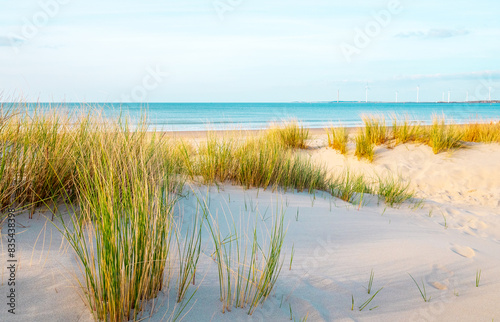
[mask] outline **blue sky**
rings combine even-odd
[[[235,0],[105,1],[47,0],[31,1],[18,0],[0,2],[0,90],[4,99],[21,95],[29,100],[107,102],[134,101],[157,102],[313,101],[336,100],[339,89],[341,100],[364,100],[367,86],[369,101],[394,101],[398,91],[398,101],[415,101],[420,86],[420,101],[437,101],[450,96],[451,100],[465,100],[468,91],[470,99],[488,99],[491,86],[491,99],[500,99],[500,2],[491,0],[464,1],[354,0],[349,1],[325,0]]]

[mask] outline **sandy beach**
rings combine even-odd
[[[500,322],[500,41],[500,1],[366,1],[254,1],[232,0],[176,1],[115,1],[19,0],[0,3],[0,322],[107,322],[178,321],[363,322],[367,321]]]
[[[306,149],[299,152],[315,163],[325,165],[330,173],[338,173],[348,168],[372,178],[389,173],[408,180],[418,202],[407,202],[395,208],[388,207],[375,196],[365,196],[361,205],[347,203],[324,192],[275,191],[259,189],[248,189],[228,184],[210,187],[191,184],[185,188],[186,194],[176,207],[176,213],[183,223],[189,224],[196,213],[198,200],[203,199],[223,231],[229,232],[231,220],[249,236],[248,223],[258,221],[264,241],[266,229],[280,211],[284,212],[286,232],[282,271],[269,299],[250,316],[245,309],[235,308],[222,314],[217,273],[210,236],[205,229],[202,234],[202,250],[197,270],[196,293],[180,316],[187,321],[277,321],[297,320],[320,321],[494,321],[500,317],[499,299],[500,229],[500,144],[468,144],[466,148],[435,155],[428,145],[405,144],[394,147],[380,146],[376,148],[374,162],[358,161],[352,151],[345,156],[327,147],[326,134],[314,131]],[[78,265],[73,251],[51,222],[51,215],[42,209],[35,212],[32,220],[26,212],[16,216],[18,267],[16,277],[17,306],[15,315],[1,313],[1,321],[92,321],[92,315],[82,299],[82,292],[77,285]],[[176,311],[175,291],[177,266],[166,269],[172,276],[169,289],[164,289],[151,304],[153,315],[143,317],[152,321],[169,320]],[[0,294],[7,294],[9,272],[5,264],[2,268]],[[2,237],[2,264],[7,262],[6,244]],[[367,291],[371,271],[374,279],[370,295]],[[423,296],[412,278],[425,290]],[[186,138],[197,137],[200,133],[190,133]],[[481,274],[476,288],[476,275]],[[7,234],[5,224],[1,235]],[[378,291],[368,304],[363,305]]]

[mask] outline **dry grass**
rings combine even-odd
[[[460,127],[459,130],[462,135],[462,140],[466,142],[489,143],[500,143],[500,122],[492,122],[494,121],[486,122],[476,121]]]
[[[1,126],[0,137],[0,147],[2,155],[0,169],[0,197],[2,210],[14,203],[24,207],[30,207],[33,213],[35,208],[43,204],[57,204],[57,198],[61,196],[63,191],[72,191],[74,167],[73,131],[69,129],[69,116],[64,116],[53,111],[47,112],[36,110],[30,114],[24,110],[16,110],[4,116]]]
[[[327,131],[328,141],[328,146],[338,151],[342,154],[347,154],[348,132],[346,128],[342,127],[330,127],[330,128],[325,131]]]
[[[226,182],[231,182],[249,188],[255,187],[292,189],[312,191],[316,189],[324,189],[326,173],[322,167],[315,166],[306,158],[295,155],[290,144],[284,144],[280,132],[274,128],[257,137],[252,137],[245,140],[238,140],[230,138],[217,139],[209,134],[206,142],[201,145],[188,167],[193,170],[192,178],[201,177],[204,184],[210,184]]]
[[[356,145],[355,152],[355,156],[360,160],[364,158],[370,162],[372,162],[374,158],[374,148],[375,144],[372,141],[369,136],[367,136],[365,132],[361,131],[357,134],[357,135],[355,139]]]
[[[458,148],[462,146],[461,141],[463,134],[457,126],[453,124],[446,125],[444,118],[433,117],[432,125],[426,134],[428,138],[427,143],[432,149],[435,154],[453,149]]]
[[[309,138],[309,130],[303,127],[299,122],[295,121],[291,121],[280,124],[275,124],[270,127],[266,132],[267,140],[277,141],[283,148],[303,149],[307,148],[306,142]]]
[[[373,116],[363,116],[364,128],[364,134],[368,143],[379,145],[384,144],[388,139],[388,133],[386,125],[385,118],[381,117]]]
[[[396,145],[401,144],[418,141],[422,137],[424,133],[424,129],[419,123],[411,121],[405,116],[400,122],[397,116],[393,116],[393,122],[392,131],[394,140]]]
[[[120,321],[138,318],[147,302],[155,297],[164,286],[164,272],[170,249],[169,245],[172,225],[172,207],[175,202],[176,190],[182,187],[175,172],[175,162],[164,159],[170,149],[164,140],[160,140],[156,135],[148,135],[143,126],[133,132],[121,121],[110,123],[103,120],[99,122],[90,121],[90,126],[74,142],[75,155],[73,162],[75,170],[74,183],[80,215],[72,219],[71,223],[63,222],[64,228],[63,233],[73,248],[80,262],[83,279],[81,283],[88,304],[97,319],[102,320]]]

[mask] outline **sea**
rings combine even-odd
[[[500,103],[395,103],[373,102],[285,102],[282,103],[131,103],[47,103],[27,104],[31,108],[38,106],[66,109],[70,113],[89,108],[101,111],[106,117],[115,118],[121,115],[129,118],[132,125],[136,124],[145,117],[150,125],[149,130],[177,131],[229,130],[233,129],[244,130],[268,128],[270,124],[291,121],[298,121],[307,128],[322,128],[333,126],[355,127],[361,125],[363,116],[372,115],[386,118],[387,125],[391,124],[394,117],[401,119],[405,117],[412,121],[429,124],[435,116],[445,118],[447,122],[451,122],[459,124],[474,121],[500,121]]]

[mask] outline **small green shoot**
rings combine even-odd
[[[373,270],[372,268],[370,275],[370,277],[367,290],[368,294],[372,293],[371,292],[373,282],[374,274]]]
[[[476,273],[476,287],[479,287],[481,276],[481,271],[479,268]]]
[[[418,289],[424,301],[425,302],[429,302],[431,298],[432,297],[427,297],[425,286],[425,285],[422,278],[422,287],[421,289],[419,285],[416,281],[411,274],[408,273],[410,277],[411,277]]]
[[[377,292],[372,295],[374,296],[372,296],[360,306],[359,307],[359,311],[361,311],[367,307],[365,306],[369,306],[368,305],[375,297],[383,288],[384,287],[380,288]]]

